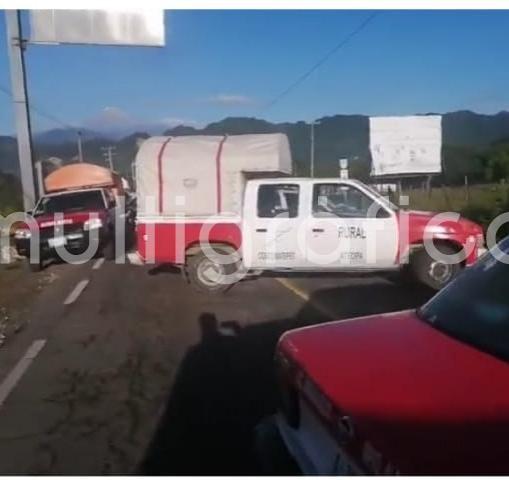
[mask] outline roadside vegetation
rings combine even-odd
[[[15,176],[11,174],[0,173],[0,214],[4,216],[16,211],[22,210],[22,204],[21,189],[19,179]]]
[[[509,184],[503,182],[470,186],[455,186],[451,187],[445,186],[432,188],[429,193],[423,189],[414,189],[404,190],[403,195],[409,196],[409,208],[420,210],[441,212],[445,211],[458,212],[463,216],[482,225],[485,231],[494,218],[502,213],[509,212]],[[509,226],[503,224],[498,233],[498,237],[501,238],[509,234]]]

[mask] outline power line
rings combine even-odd
[[[345,46],[357,35],[381,13],[379,12],[374,12],[365,19],[352,31],[338,43],[323,57],[319,60],[309,69],[292,83],[283,91],[267,104],[266,109],[270,108],[287,95],[294,89],[302,83],[314,72],[339,50]]]
[[[79,128],[68,124],[60,120],[56,117],[37,106],[30,102],[29,108],[40,116],[49,120],[63,127],[75,130],[79,130]],[[12,98],[12,93],[7,87],[0,85],[0,90],[7,95]]]

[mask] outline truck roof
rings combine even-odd
[[[366,186],[363,182],[355,179],[341,179],[338,177],[316,177],[312,178],[306,177],[279,177],[277,178],[271,178],[255,179],[249,180],[250,183],[267,184],[294,183],[298,183],[302,184],[304,183],[327,182],[336,183],[338,182],[356,185]]]
[[[78,193],[96,191],[101,191],[101,193],[104,189],[100,187],[95,187],[97,188],[86,188],[78,189],[66,190],[55,192],[48,192],[41,196],[41,198],[44,197],[51,197],[64,195]]]

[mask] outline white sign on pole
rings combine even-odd
[[[127,46],[165,46],[164,10],[155,10],[129,9],[125,10],[30,10],[30,39],[31,43],[64,44],[122,45]]]
[[[429,174],[441,172],[441,153],[442,139],[441,116],[408,116],[404,117],[370,117],[370,148],[372,159],[372,169],[371,174],[374,176],[412,174]]]
[[[348,167],[348,159],[346,158],[341,158],[340,160],[339,158],[339,163],[340,169],[347,169]]]

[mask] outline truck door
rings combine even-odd
[[[248,185],[244,207],[243,228],[243,251],[244,263],[246,267],[266,270],[289,269],[299,269],[305,265],[305,252],[298,248],[297,233],[301,217],[301,189],[298,183],[284,182],[286,183],[264,183]]]
[[[352,183],[340,182],[336,183],[326,182],[317,182],[313,184],[311,216],[307,233],[306,254],[309,267],[315,269],[359,270],[364,269],[385,269],[395,266],[398,243],[398,227],[395,212],[382,203],[368,189],[364,190]]]

